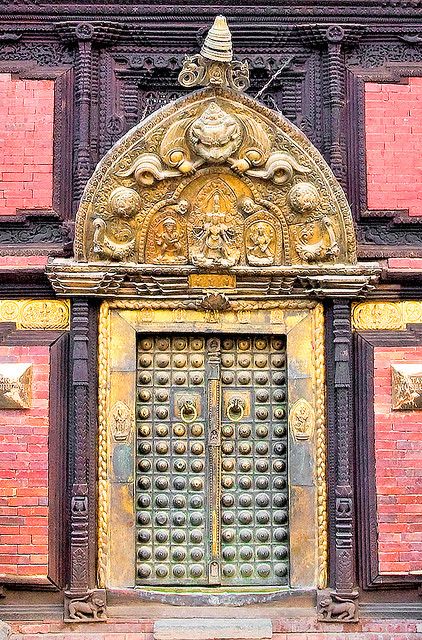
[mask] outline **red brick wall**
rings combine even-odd
[[[47,576],[48,534],[48,437],[49,348],[42,346],[0,346],[0,362],[12,362],[16,361],[33,363],[33,395],[32,408],[25,410],[0,410],[0,583],[2,574],[25,576]]]
[[[420,639],[421,624],[416,620],[376,619],[362,619],[356,624],[344,623],[340,621],[335,623],[318,623],[313,615],[277,618],[275,613],[272,617],[273,634],[271,640],[348,640],[416,640]],[[121,620],[109,618],[107,623],[84,623],[82,630],[81,625],[67,624],[60,622],[12,622],[11,625],[19,640],[42,640],[43,633],[50,640],[154,640],[154,621],[149,619]],[[253,617],[255,611],[242,608],[225,607],[216,609],[215,618],[232,618],[234,627],[237,618]],[[174,615],[185,619],[187,608],[177,607],[183,611]]]
[[[405,573],[422,569],[422,411],[391,411],[391,363],[422,363],[422,347],[407,347],[399,350],[395,347],[377,347],[375,351],[375,374],[374,378],[375,398],[375,429],[376,473],[380,572]]]
[[[422,162],[420,152],[422,145],[422,78],[409,78],[408,84],[365,83],[365,123],[366,139],[368,208],[386,210],[408,209],[411,216],[422,215],[422,190],[415,187],[422,179]]]
[[[53,126],[54,90],[54,82],[50,80],[26,80],[16,79],[9,73],[0,73],[0,215],[14,215],[17,209],[46,209],[52,207]]]

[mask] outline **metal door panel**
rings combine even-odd
[[[284,337],[261,337],[160,335],[140,338],[138,345],[137,452],[137,584],[188,585],[214,584],[233,585],[280,585],[288,583],[288,531],[286,373]]]
[[[168,336],[143,337],[138,344],[137,430],[138,434],[137,483],[137,559],[136,580],[138,584],[206,584],[208,580],[208,514],[210,510],[207,481],[209,466],[205,436],[206,387],[204,341],[202,337]]]
[[[221,373],[223,389],[222,458],[222,583],[228,585],[272,585],[288,583],[287,436],[286,409],[286,365],[285,344],[283,338],[258,336],[252,338],[228,336],[222,339],[222,369]]]

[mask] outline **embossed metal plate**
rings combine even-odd
[[[258,337],[159,335],[140,337],[138,344],[137,429],[137,546],[136,579],[138,584],[185,584],[264,585],[288,583],[287,427],[286,404],[286,364],[284,339],[279,337]]]
[[[392,370],[392,410],[405,410],[409,411],[416,410],[422,410],[422,364],[414,363],[416,364],[393,364],[391,368]]]

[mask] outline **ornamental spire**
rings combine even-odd
[[[179,75],[179,81],[182,86],[190,88],[196,86],[206,86],[210,85],[227,87],[239,91],[245,91],[249,86],[249,71],[247,62],[233,61],[232,40],[225,16],[217,15],[206,37],[200,53],[185,58],[182,70]]]
[[[221,15],[217,15],[213,24],[206,37],[200,53],[204,57],[211,60],[228,63],[233,60],[232,40],[230,31],[227,24],[226,18]]]

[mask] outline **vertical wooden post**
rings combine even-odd
[[[328,620],[321,609],[321,601],[329,599],[340,602],[345,602],[353,613],[346,621],[354,622],[357,618],[355,579],[354,501],[353,486],[354,477],[352,401],[352,341],[350,307],[350,302],[342,299],[334,299],[327,314],[327,383],[328,405],[328,447],[329,491],[330,541],[330,593],[321,593],[318,598],[322,619]],[[333,616],[332,621],[338,619]]]
[[[71,314],[71,345],[69,405],[70,499],[70,568],[68,588],[65,594],[65,619],[76,622],[105,618],[105,592],[95,589],[96,492],[96,386],[96,314],[86,299],[77,298],[72,301]]]

